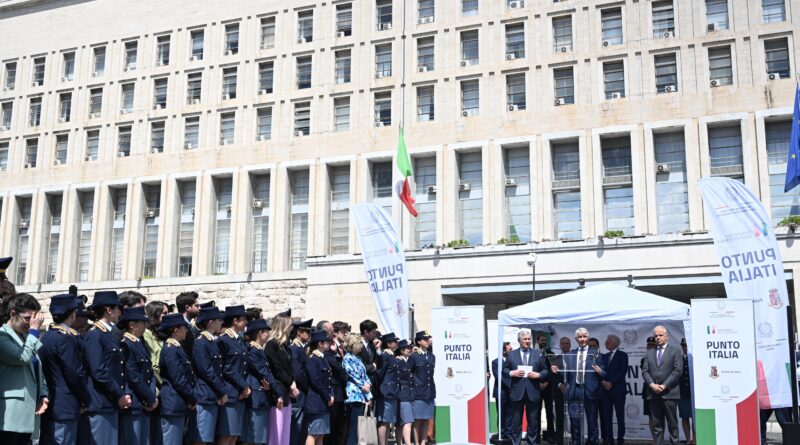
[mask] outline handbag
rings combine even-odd
[[[358,430],[358,445],[378,445],[377,430],[377,421],[370,411],[371,404],[367,404],[364,415],[358,417],[358,422],[357,426]]]

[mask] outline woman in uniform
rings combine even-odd
[[[413,401],[413,375],[410,360],[409,360],[412,353],[412,345],[408,340],[404,339],[399,342],[398,347],[395,353],[397,357],[398,371],[398,386],[399,386],[397,398],[399,403],[399,414],[397,417],[397,425],[402,428],[402,437],[404,445],[411,445],[411,432],[414,421],[414,417],[412,405]]]
[[[198,402],[195,413],[190,417],[188,437],[197,445],[215,442],[217,420],[219,407],[224,406],[228,399],[225,384],[222,378],[223,360],[216,341],[216,335],[222,327],[222,317],[218,308],[213,306],[201,308],[195,324],[201,331],[194,343],[192,349],[192,358],[194,370],[197,377],[197,392]]]
[[[242,441],[248,445],[266,444],[268,435],[268,423],[271,393],[271,389],[275,383],[264,349],[269,337],[271,328],[265,319],[254,319],[248,323],[244,338],[248,341],[248,373],[247,380],[252,392],[251,396],[245,402],[245,426]]]
[[[180,343],[185,339],[189,331],[189,325],[185,320],[182,314],[169,314],[164,316],[158,330],[162,335],[167,337],[160,355],[160,369],[162,381],[162,386],[159,394],[160,402],[160,413],[163,445],[182,445],[183,441],[184,426],[186,418],[195,408],[197,397],[195,392],[196,380],[190,360]]]
[[[246,312],[243,305],[225,307],[224,330],[217,340],[218,346],[223,359],[223,369],[222,376],[226,384],[228,400],[226,404],[221,407],[218,417],[217,426],[217,445],[235,445],[238,439],[242,434],[245,422],[244,413],[245,406],[244,402],[251,394],[251,389],[247,382],[247,347],[243,337],[247,322]]]
[[[415,339],[417,347],[410,359],[413,376],[413,402],[412,407],[415,421],[414,426],[414,436],[416,444],[423,445],[427,444],[427,435],[429,427],[429,422],[434,416],[434,401],[436,395],[434,377],[435,357],[429,349],[431,344],[431,335],[426,331],[416,332]]]
[[[394,353],[398,346],[398,339],[394,333],[389,333],[382,336],[380,340],[383,346],[382,357],[382,364],[378,371],[378,378],[381,397],[376,399],[376,405],[375,412],[377,420],[378,441],[379,445],[386,445],[387,441],[387,433],[390,425],[397,422],[399,380],[399,364]]]
[[[158,407],[158,401],[156,395],[156,383],[151,362],[147,351],[141,338],[147,326],[147,320],[144,307],[132,307],[125,310],[117,326],[124,332],[121,344],[124,357],[124,364],[127,392],[131,394],[131,408],[121,412],[119,422],[120,444],[127,445],[148,445],[150,441],[150,413]]]
[[[332,370],[324,357],[324,353],[330,346],[329,336],[325,330],[312,332],[309,347],[309,357],[306,364],[309,382],[309,390],[306,397],[304,410],[308,426],[308,434],[305,445],[322,445],[323,439],[330,431],[330,408],[334,403]]]

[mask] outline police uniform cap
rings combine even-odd
[[[219,308],[215,306],[209,307],[202,307],[196,320],[195,321],[196,324],[199,325],[206,321],[217,319],[223,319],[223,317],[219,310]]]
[[[271,330],[271,328],[266,320],[262,319],[255,319],[248,323],[246,328],[245,335],[249,335],[258,331],[265,330]]]
[[[81,299],[70,294],[59,294],[51,297],[51,300],[49,310],[50,314],[54,316],[60,316],[69,313],[70,311],[78,309],[83,303]]]
[[[650,336],[652,337],[647,337],[646,343],[649,344],[656,344],[655,337]]]
[[[418,342],[419,340],[432,338],[431,337],[430,333],[426,330],[422,330],[424,331],[420,331],[415,334],[415,342]]]
[[[393,333],[387,333],[381,337],[381,341],[384,345],[390,342],[397,342],[398,340],[397,336]]]
[[[93,302],[89,307],[90,311],[91,310],[102,307],[112,306],[123,307],[119,300],[118,295],[116,291],[99,291],[94,294]]]
[[[245,306],[241,305],[236,305],[234,306],[229,306],[225,307],[225,313],[224,318],[233,318],[246,316]]]
[[[8,268],[13,260],[13,257],[2,257],[4,258],[0,258],[0,273],[5,273]]]
[[[326,331],[322,330],[317,330],[319,331],[312,332],[310,342],[311,346],[312,345],[316,344],[318,342],[325,341],[329,340],[329,337]]]
[[[119,321],[120,325],[122,323],[134,321],[147,321],[147,317],[145,313],[144,307],[132,307],[125,309]]]
[[[189,327],[189,323],[185,320],[182,314],[174,313],[176,314],[168,314],[164,316],[160,325],[159,326],[159,331],[165,332],[172,328],[182,326]]]

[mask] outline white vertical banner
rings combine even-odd
[[[715,246],[720,260],[721,272],[728,298],[753,300],[755,314],[758,375],[758,392],[759,406],[763,409],[791,406],[790,365],[787,320],[785,306],[788,302],[788,295],[780,250],[767,213],[759,199],[743,183],[725,178],[705,178],[700,181],[700,187],[711,226]]]
[[[359,204],[353,207],[353,216],[355,222],[368,284],[374,299],[380,320],[386,332],[394,332],[398,338],[410,339],[408,285],[406,266],[402,242],[398,232],[391,219],[384,209],[374,204]]]

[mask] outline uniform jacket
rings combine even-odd
[[[111,330],[103,323],[98,321],[90,331],[85,334],[84,343],[84,350],[88,372],[90,379],[88,387],[91,400],[87,410],[87,414],[110,413],[118,411],[118,399],[127,393],[125,384],[124,357],[122,349]]]
[[[196,392],[199,404],[213,404],[226,393],[226,384],[223,380],[223,358],[216,341],[213,335],[204,330],[197,338],[192,347],[193,368],[197,379],[197,385]]]
[[[498,383],[502,383],[502,387],[501,396],[503,400],[508,400],[509,393],[510,389],[510,377],[506,375],[502,372],[503,364],[504,366],[505,359],[498,365],[499,358],[498,360],[497,358],[492,361],[491,367],[491,371],[494,378],[494,383],[492,397],[497,399]]]
[[[223,370],[222,375],[226,385],[226,390],[228,397],[228,404],[234,404],[238,402],[238,396],[243,390],[249,386],[247,383],[247,347],[241,334],[237,335],[232,329],[228,328],[224,332],[217,340],[217,344],[223,359]]]
[[[399,379],[400,365],[397,359],[391,351],[384,351],[382,358],[382,365],[378,371],[378,375],[380,382],[380,394],[386,399],[397,399],[399,391]]]
[[[324,358],[324,355],[319,351],[313,351],[311,355],[306,362],[306,366],[308,375],[309,389],[306,398],[304,407],[306,413],[313,414],[324,414],[329,412],[328,402],[333,396],[333,386],[332,372],[330,367]]]
[[[253,409],[267,409],[273,404],[273,397],[277,403],[277,399],[272,394],[271,388],[276,384],[275,379],[270,369],[266,354],[262,346],[255,342],[251,342],[248,346],[248,373],[247,382],[252,390],[252,394],[250,398],[246,400],[246,404]],[[271,390],[264,390],[261,385],[261,380],[266,380],[269,384]]]
[[[295,401],[302,407],[305,401],[305,396],[309,389],[309,380],[306,365],[308,358],[306,354],[306,347],[296,340],[289,344],[289,348],[292,356],[292,364],[296,385],[300,393]]]
[[[583,397],[593,400],[599,396],[600,387],[600,376],[593,370],[592,365],[596,364],[602,368],[603,363],[597,350],[592,348],[586,347],[586,358],[584,362],[584,374]],[[567,400],[575,400],[581,398],[581,393],[577,390],[576,383],[577,373],[573,371],[577,370],[578,348],[577,348],[563,355],[563,359],[565,368],[568,372],[560,373],[567,386],[566,396]]]
[[[416,350],[411,355],[409,359],[413,375],[413,396],[414,400],[423,400],[427,401],[434,400],[436,396],[436,391],[434,379],[435,357],[432,352],[428,351]]]
[[[149,328],[145,330],[142,339],[143,341],[153,367],[154,376],[159,387],[161,384],[159,364],[160,352],[163,346],[163,343]]]
[[[122,348],[125,359],[125,368],[126,390],[131,394],[132,400],[130,411],[133,415],[141,414],[143,407],[148,407],[154,404],[156,399],[156,382],[147,350],[146,349],[142,340],[126,332],[123,336],[121,343]]]
[[[75,330],[64,325],[54,325],[42,336],[42,345],[38,353],[42,363],[44,375],[48,385],[48,392],[49,406],[46,414],[49,419],[60,421],[73,421],[79,419],[79,408],[89,406],[90,398],[87,388],[87,378],[83,362],[82,348],[80,346],[81,338]]]
[[[410,359],[401,356],[397,357],[398,369],[398,383],[399,385],[397,399],[402,402],[412,402],[414,398],[413,395],[413,373],[411,367]]]
[[[195,326],[193,321],[189,321],[189,331],[184,341],[181,342],[181,345],[184,349],[187,354],[187,356],[192,357],[192,352],[195,339],[200,333],[200,330]]]
[[[274,392],[276,397],[281,397],[287,406],[290,401],[290,387],[294,379],[294,371],[292,363],[292,356],[287,347],[274,341],[268,341],[264,349],[273,375],[276,380],[276,385],[270,389]]]
[[[33,335],[28,335],[24,342],[20,338],[14,330],[6,324],[0,327],[0,394],[2,394],[0,401],[0,419],[2,423],[0,430],[12,432],[27,433],[37,433],[39,419],[34,414],[39,400],[47,394],[48,390],[37,352],[41,346],[41,342]]]
[[[160,404],[160,415],[165,416],[186,416],[189,412],[188,405],[193,405],[197,403],[197,398],[195,390],[196,384],[196,379],[192,369],[192,364],[179,342],[171,338],[165,342],[160,354],[160,368],[163,383],[159,394]]]
[[[628,355],[624,351],[617,349],[611,360],[611,352],[602,355],[603,371],[601,375],[601,380],[610,382],[612,385],[610,392],[601,386],[601,391],[611,395],[616,395],[627,394],[626,378],[629,364]]]
[[[680,378],[683,371],[683,355],[681,350],[671,344],[668,343],[663,352],[662,357],[662,365],[658,366],[657,356],[658,348],[647,351],[642,369],[642,375],[648,388],[653,383],[666,385],[665,391],[660,394],[656,394],[652,391],[648,391],[648,399],[658,398],[669,399],[680,399],[680,392],[678,387]]]
[[[357,355],[364,365],[368,376],[370,380],[373,393],[377,393],[379,389],[379,384],[377,370],[382,366],[381,358],[372,342],[368,342]]]
[[[513,401],[528,400],[536,401],[541,399],[540,383],[546,382],[549,376],[549,371],[547,368],[546,358],[542,353],[542,351],[531,348],[527,349],[527,361],[522,360],[524,359],[521,348],[519,348],[509,352],[503,364],[502,373],[504,378],[509,377],[509,400]],[[510,375],[510,372],[517,370],[519,366],[531,366],[533,372],[539,373],[540,377],[536,379],[531,379],[527,377],[515,377]]]
[[[347,381],[347,374],[343,366],[343,356],[338,353],[338,352],[327,349],[324,353],[324,357],[331,369],[332,373],[333,382],[334,402],[343,402],[345,399],[345,388]]]
[[[683,359],[683,371],[680,380],[680,398],[690,400],[691,398],[691,378],[688,359],[684,354]]]

